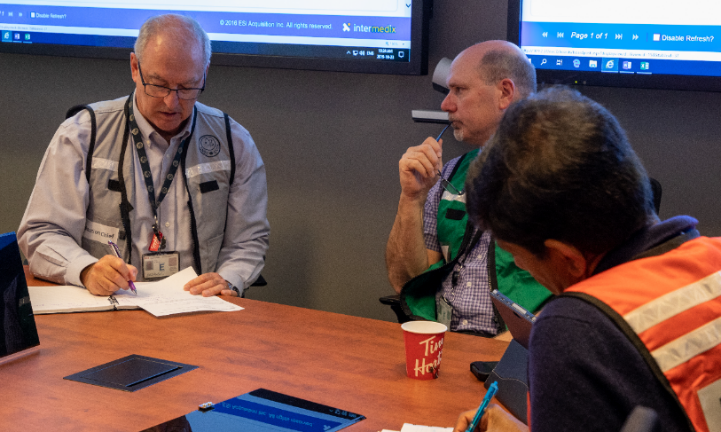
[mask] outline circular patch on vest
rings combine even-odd
[[[200,148],[201,153],[207,157],[213,157],[218,155],[220,151],[220,144],[219,140],[215,137],[211,135],[206,135],[201,137],[199,142]]]

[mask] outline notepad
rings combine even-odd
[[[84,288],[73,286],[28,286],[34,315],[45,314],[102,311],[137,309],[143,309],[157,317],[175,314],[208,311],[221,311],[226,312],[242,310],[244,308],[223,300],[217,296],[205,297],[191,294],[183,289],[183,285],[198,276],[191,266],[182,271],[160,281],[154,282],[139,282],[135,284],[137,288],[137,295],[128,290],[120,290],[109,296],[95,296]]]

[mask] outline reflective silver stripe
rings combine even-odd
[[[230,161],[226,160],[222,160],[224,161],[219,161],[200,164],[190,168],[186,169],[186,178],[191,178],[202,174],[219,171],[230,171],[231,167]]]
[[[651,352],[658,364],[663,373],[685,362],[697,355],[721,344],[721,318],[716,319],[665,345]]]
[[[708,427],[710,432],[721,432],[721,379],[720,379],[697,391],[697,392],[705,418]]]
[[[112,160],[99,158],[97,157],[93,157],[92,162],[92,169],[101,169],[113,171],[117,171],[118,167],[118,162]]]
[[[710,275],[698,281],[660,297],[626,314],[624,318],[636,333],[640,333],[669,318],[700,304],[721,296],[721,272]]]
[[[453,194],[447,191],[445,191],[442,195],[441,199],[447,201],[457,201],[461,202],[465,204],[466,202],[466,194],[460,195]]]

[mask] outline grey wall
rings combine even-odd
[[[415,124],[410,120],[410,109],[437,109],[443,97],[431,89],[430,76],[412,77],[212,66],[202,102],[225,111],[250,130],[267,165],[271,246],[263,273],[270,283],[266,288],[253,288],[248,295],[252,298],[393,321],[393,314],[376,299],[392,292],[385,275],[383,251],[394,218],[399,192],[396,163],[406,148],[440,132],[440,126]],[[582,88],[583,92],[602,103],[618,116],[652,176],[663,183],[662,218],[681,213],[694,215],[701,220],[700,228],[704,234],[721,235],[721,189],[716,168],[721,160],[720,94],[622,89]],[[0,233],[17,229],[34,182],[34,177],[46,147],[67,108],[75,104],[115,98],[133,90],[127,61],[0,55]],[[430,70],[441,57],[452,57],[474,42],[505,37],[506,0],[469,1],[437,0],[430,36]],[[448,159],[464,152],[467,148],[447,134],[444,157]]]

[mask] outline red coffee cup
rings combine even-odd
[[[407,376],[414,379],[427,380],[438,378],[438,372],[440,367],[442,350],[444,342],[444,335],[448,328],[444,325],[436,322],[428,321],[410,321],[400,325],[404,332]]]

